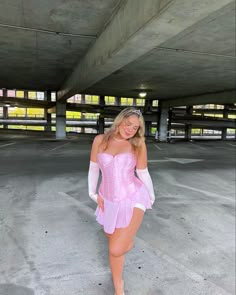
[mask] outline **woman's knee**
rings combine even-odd
[[[110,255],[117,257],[119,257],[123,255],[129,251],[133,248],[134,243],[132,240],[127,246],[123,246],[122,244],[122,246],[118,244],[112,245],[109,246],[109,251]]]
[[[123,247],[122,247],[118,245],[110,245],[109,248],[109,254],[115,257],[118,257],[123,255],[124,254],[124,250]]]

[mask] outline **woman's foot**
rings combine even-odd
[[[124,282],[122,279],[120,286],[119,285],[116,289],[116,291],[115,295],[125,295],[124,290]]]

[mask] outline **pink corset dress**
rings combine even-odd
[[[104,212],[98,206],[95,213],[96,219],[103,227],[105,232],[109,234],[112,234],[116,228],[123,228],[128,226],[131,220],[133,213],[133,207],[141,207],[147,209],[151,209],[151,201],[149,193],[145,185],[135,176],[134,172],[136,164],[136,156],[131,152],[121,153],[114,156],[108,153],[102,152],[104,153],[98,153],[97,157],[97,161],[102,174],[102,181],[99,188],[99,194],[104,200]]]

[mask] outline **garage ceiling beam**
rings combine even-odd
[[[77,93],[83,93],[86,89],[104,78],[157,47],[208,16],[210,14],[221,9],[225,6],[235,2],[231,0],[213,0],[209,1],[201,0],[197,1],[193,0],[182,0],[178,1],[170,0],[150,0],[148,1],[138,0],[125,1],[111,21],[90,48],[88,52],[75,68],[64,84],[58,92],[58,100],[65,100]]]
[[[195,105],[214,104],[232,104],[236,103],[236,93],[235,89],[230,91],[226,91],[222,92],[205,94],[180,98],[165,100],[162,101],[162,106],[165,107],[189,106]]]

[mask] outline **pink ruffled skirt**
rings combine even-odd
[[[124,228],[128,226],[132,218],[133,214],[133,207],[143,207],[146,209],[151,209],[152,207],[151,202],[148,191],[143,184],[132,196],[119,201],[113,202],[108,200],[104,198],[104,212],[98,206],[95,213],[97,222],[103,226],[104,232],[109,233],[107,234],[112,234],[116,228]]]

